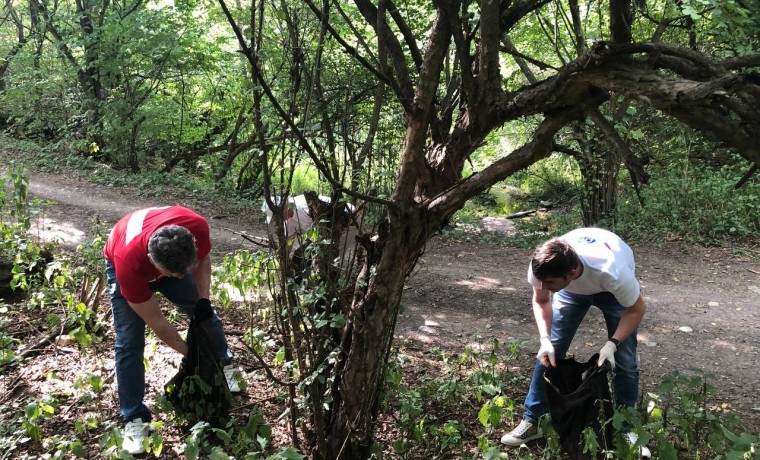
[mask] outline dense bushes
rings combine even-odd
[[[612,227],[619,233],[629,238],[654,241],[677,240],[707,244],[733,241],[754,242],[760,234],[760,180],[749,181],[739,189],[734,188],[746,170],[746,163],[737,161],[716,169],[681,161],[653,175],[650,185],[642,191],[643,207],[633,195],[620,200]]]

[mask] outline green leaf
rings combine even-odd
[[[211,460],[230,460],[230,458],[219,446],[215,446],[212,450],[208,457]]]
[[[81,458],[87,458],[88,454],[87,450],[83,447],[81,442],[78,438],[75,441],[71,442],[69,446],[71,451],[76,457]]]
[[[306,456],[302,454],[293,448],[290,447],[272,456],[268,457],[268,459],[275,460],[300,460],[306,457]]]
[[[506,454],[502,452],[496,447],[491,447],[485,451],[483,455],[484,460],[505,459],[509,458]]]
[[[483,426],[492,426],[498,423],[501,419],[502,409],[493,401],[489,399],[483,406],[479,412],[478,417],[479,420]]]
[[[489,395],[493,396],[500,393],[501,389],[497,386],[492,384],[488,384],[486,385],[482,385],[481,387],[482,391]]]

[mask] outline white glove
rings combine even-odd
[[[541,345],[537,355],[537,359],[544,365],[548,367],[556,367],[555,352],[554,348],[552,344],[549,336],[543,336],[541,339]]]
[[[610,365],[614,369],[615,365],[615,361],[614,354],[617,350],[617,346],[611,341],[607,341],[600,351],[599,354],[598,367],[601,367],[604,361],[609,361]]]

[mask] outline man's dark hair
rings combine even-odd
[[[535,278],[539,280],[545,280],[549,278],[561,278],[567,276],[572,270],[578,266],[580,262],[577,254],[568,243],[558,238],[553,238],[540,245],[535,251],[531,263],[532,271]]]
[[[148,251],[154,261],[172,274],[177,274],[186,273],[196,261],[197,255],[197,251],[194,237],[190,231],[183,227],[175,225],[171,225],[161,227],[154,231],[150,238],[148,246]]]

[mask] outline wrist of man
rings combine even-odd
[[[618,348],[621,342],[621,341],[613,337],[608,340],[613,343],[615,345],[616,349]]]

